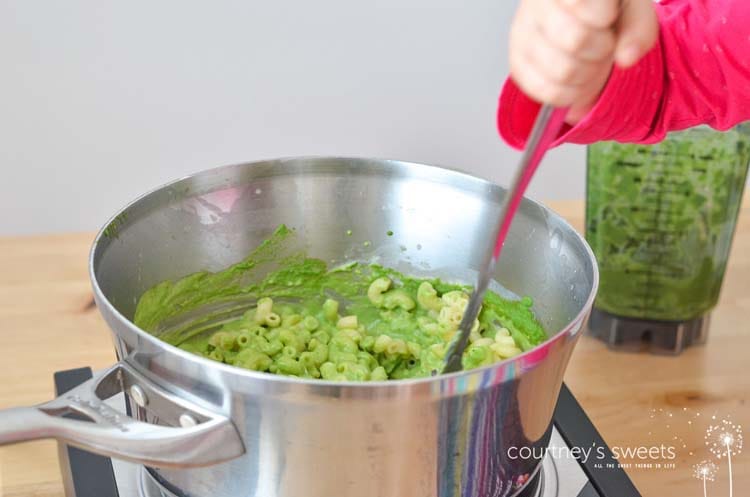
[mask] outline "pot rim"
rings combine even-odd
[[[156,186],[127,203],[106,221],[95,237],[90,250],[88,263],[89,275],[97,304],[104,305],[109,313],[119,320],[141,340],[146,340],[185,360],[207,367],[219,369],[224,374],[230,374],[236,377],[268,381],[276,383],[356,390],[376,388],[404,388],[427,385],[438,380],[466,380],[484,375],[494,370],[499,370],[510,364],[533,356],[571,332],[578,323],[583,323],[591,309],[599,286],[599,271],[593,251],[583,236],[558,214],[532,198],[524,195],[522,202],[528,202],[544,211],[551,219],[567,228],[583,246],[592,263],[592,285],[588,297],[575,317],[558,331],[536,346],[516,356],[479,368],[426,377],[395,380],[353,382],[318,379],[297,378],[249,370],[217,362],[186,351],[161,340],[138,327],[115,308],[101,290],[96,276],[95,257],[108,228],[132,207],[154,194],[188,179],[205,174],[238,167],[247,167],[262,163],[312,160],[359,161],[402,164],[419,170],[438,169],[472,182],[479,181],[494,194],[508,189],[479,176],[472,175],[454,168],[402,160],[370,157],[312,155],[270,158],[232,164],[204,169]]]

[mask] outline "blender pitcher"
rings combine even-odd
[[[710,312],[717,302],[731,244],[750,160],[750,121],[723,133],[703,126],[669,134],[663,142],[650,146],[604,142],[588,146],[587,162],[586,237],[598,260],[601,278],[599,291],[589,324],[590,331],[614,348],[641,349],[645,345],[657,353],[678,353],[691,344],[704,342],[707,335]]]

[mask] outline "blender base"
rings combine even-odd
[[[708,332],[710,314],[684,321],[662,321],[622,317],[594,308],[588,322],[588,327],[591,334],[606,343],[611,349],[629,351],[646,351],[656,354],[664,354],[673,355],[680,354],[686,347],[705,343]]]

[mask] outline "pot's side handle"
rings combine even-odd
[[[119,363],[106,371],[96,374],[89,380],[52,401],[32,407],[23,407],[0,410],[0,446],[8,444],[45,438],[54,438],[95,453],[140,463],[148,466],[180,468],[205,466],[236,458],[244,453],[244,446],[234,424],[227,418],[196,406],[161,389],[124,363]],[[138,405],[152,413],[168,426],[138,421],[115,409],[102,401],[122,391],[128,391]],[[88,420],[72,419],[62,415],[75,412]]]

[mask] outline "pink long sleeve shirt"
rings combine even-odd
[[[667,132],[704,124],[724,130],[750,118],[750,0],[664,0],[655,5],[660,25],[660,35],[656,45],[639,63],[628,69],[614,68],[606,86],[592,110],[575,126],[566,125],[554,145],[566,142],[584,144],[605,140],[614,140],[622,142],[655,143],[663,139]],[[502,89],[497,118],[498,128],[502,137],[513,147],[523,147],[540,106],[522,93],[510,78]]]

